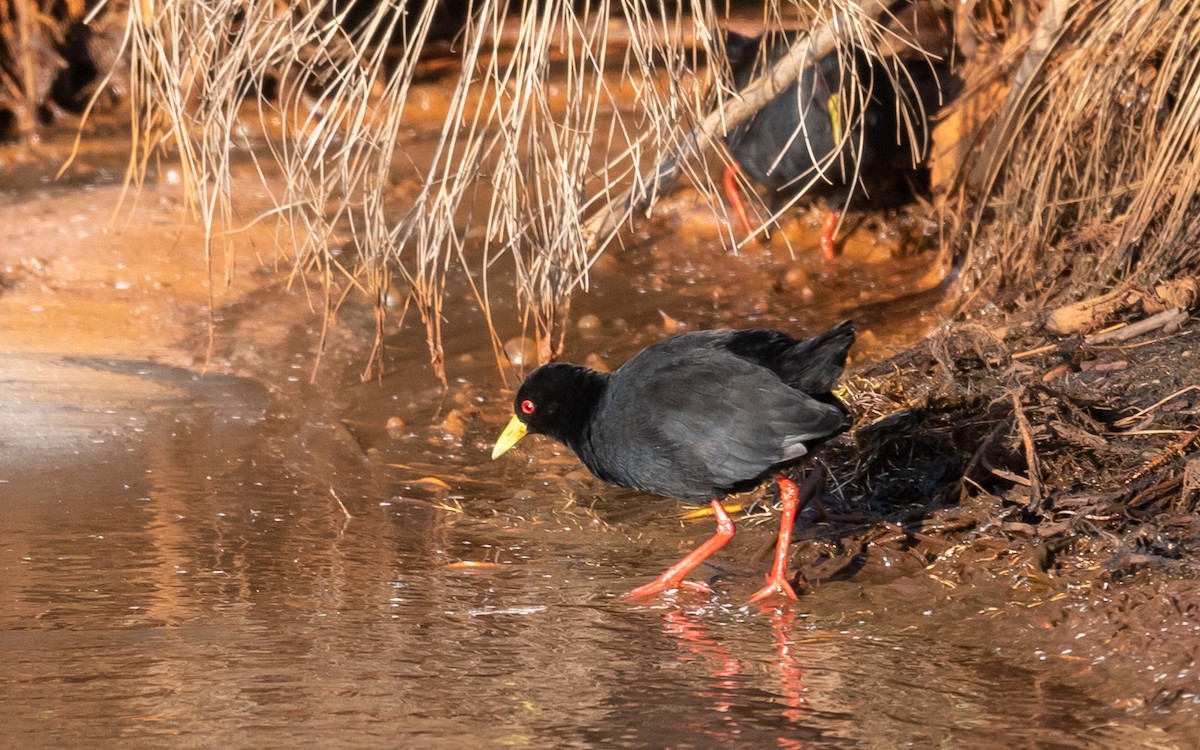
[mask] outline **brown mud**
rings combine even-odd
[[[451,286],[444,340],[449,388],[441,387],[416,324],[388,338],[384,376],[362,382],[375,320],[366,305],[348,302],[325,329],[320,291],[276,254],[273,225],[229,235],[237,262],[226,285],[222,255],[206,263],[201,232],[186,218],[169,168],[154,175],[132,209],[113,219],[124,158],[118,139],[87,153],[63,182],[49,180],[67,143],[48,139],[40,158],[5,167],[0,265],[0,450],[0,661],[0,703],[14,747],[97,741],[293,744],[301,737],[329,746],[411,742],[435,748],[463,741],[548,747],[807,743],[837,747],[948,746],[1189,747],[1197,740],[1196,419],[1200,336],[1195,323],[1110,346],[1044,334],[1034,321],[983,320],[939,327],[927,253],[896,252],[895,217],[855,216],[839,259],[826,265],[817,252],[814,216],[798,210],[771,239],[729,255],[699,197],[680,189],[643,229],[601,260],[590,292],[574,300],[566,358],[612,368],[646,344],[686,327],[766,325],[801,333],[852,316],[862,331],[845,387],[858,427],[822,454],[832,478],[826,520],[806,512],[792,558],[808,589],[798,604],[740,607],[766,566],[774,530],[756,507],[716,563],[712,598],[681,596],[638,608],[614,599],[709,533],[709,520],[685,521],[674,504],[601,485],[550,441],[530,441],[496,464],[486,454],[511,408],[475,300],[461,279]],[[238,183],[253,210],[255,177],[248,167]]]
[[[1200,579],[1200,431],[1200,328],[1193,320],[1114,343],[1102,343],[1104,336],[1052,336],[1033,319],[1022,323],[1011,319],[944,326],[896,358],[856,371],[847,386],[862,416],[853,441],[826,460],[854,467],[844,472],[834,512],[847,516],[815,532],[805,577],[833,579],[883,553],[907,561],[949,592],[980,578],[1003,582],[1008,590],[995,616],[1022,615],[1045,651],[1078,660],[1082,677],[1102,666],[1122,679],[1094,686],[1115,705],[1192,713],[1196,702]]]

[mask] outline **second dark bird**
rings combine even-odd
[[[847,51],[829,53],[803,71],[799,79],[766,104],[754,117],[730,131],[725,139],[736,165],[725,169],[724,188],[733,209],[747,234],[754,233],[738,188],[737,169],[779,198],[786,199],[800,193],[822,199],[827,207],[820,237],[820,247],[827,261],[836,255],[835,235],[842,212],[853,197],[869,197],[873,202],[909,187],[902,184],[909,177],[919,183],[921,170],[913,167],[913,146],[907,128],[898,124],[898,106],[905,106],[917,134],[924,136],[927,116],[938,109],[945,70],[923,59],[901,63],[899,90],[878,60],[856,46]],[[728,31],[726,45],[735,87],[740,90],[786,53],[797,36],[796,32],[776,33],[752,38]]]

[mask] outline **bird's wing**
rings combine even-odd
[[[779,331],[764,329],[731,331],[721,344],[732,353],[775,372],[789,386],[815,396],[829,393],[844,370],[847,354],[855,339],[854,324],[848,320],[804,340],[797,340]]]
[[[774,373],[738,357],[716,354],[712,350],[695,352],[625,372],[609,387],[613,396],[623,393],[604,417],[605,427],[619,425],[622,433],[605,436],[620,452],[636,456],[646,471],[684,473],[715,488],[725,488],[757,478],[774,465],[799,458],[807,453],[807,444],[840,432],[847,425],[847,416],[839,407],[821,402],[785,385]]]

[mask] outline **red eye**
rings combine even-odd
[[[536,408],[536,404],[531,400],[527,399],[521,402],[520,407],[522,412],[527,415],[532,415]]]

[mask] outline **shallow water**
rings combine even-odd
[[[146,424],[147,441],[108,463],[87,466],[88,483],[49,494],[32,478],[10,479],[2,543],[6,607],[0,622],[0,700],[9,744],[170,740],[174,746],[462,746],[465,741],[536,746],[703,746],[822,741],[821,746],[989,746],[1021,739],[1073,747],[1108,740],[1111,712],[1054,679],[1007,663],[981,643],[943,642],[935,619],[928,629],[872,613],[854,583],[829,588],[782,609],[741,607],[754,577],[737,577],[714,596],[636,607],[612,597],[668,560],[678,524],[605,522],[561,511],[562,490],[547,487],[521,508],[481,485],[442,502],[405,498],[403,488],[337,471],[348,520],[325,487],[312,487],[274,450],[255,403],[242,411],[189,406],[185,418],[166,411]],[[612,503],[642,506],[642,499],[623,494]]]
[[[7,746],[159,741],[176,746],[460,746],[476,744],[563,747],[764,745],[850,747],[1000,746],[1022,740],[1037,746],[1105,746],[1134,728],[1106,726],[1119,717],[1059,679],[1011,664],[985,642],[942,639],[939,618],[917,627],[907,613],[890,618],[850,583],[827,587],[789,608],[741,607],[756,576],[729,576],[712,598],[688,597],[637,607],[613,597],[667,562],[681,536],[677,523],[604,521],[562,510],[563,490],[547,486],[518,508],[498,482],[438,501],[408,497],[397,484],[336,472],[349,520],[324,488],[306,482],[273,447],[255,404],[222,420],[191,405],[186,419],[166,411],[146,424],[147,441],[110,462],[86,466],[88,481],[50,493],[34,478],[10,478],[2,528],[5,612],[0,618],[0,703]],[[643,506],[642,499],[624,493],[601,504]],[[205,435],[185,424],[191,418],[213,429]]]
[[[773,536],[771,527],[747,525],[715,562],[712,596],[685,594],[638,606],[618,598],[709,533],[708,523],[681,523],[674,503],[600,485],[550,441],[532,438],[496,464],[487,459],[490,443],[509,410],[488,346],[467,316],[447,330],[449,391],[440,390],[416,330],[391,340],[386,378],[361,384],[352,359],[332,392],[307,384],[307,355],[283,348],[258,355],[286,362],[300,375],[272,381],[113,357],[32,355],[8,359],[0,515],[0,738],[5,746],[346,747],[382,746],[677,747],[1010,747],[1174,746],[1156,730],[1088,697],[1061,665],[1018,653],[1015,634],[977,617],[986,597],[963,592],[958,602],[872,574],[819,588],[794,605],[743,607],[767,563],[755,554]],[[729,314],[702,295],[655,295],[637,291],[654,264],[647,257],[600,281],[578,310],[601,313],[600,329],[571,338],[573,359],[595,352],[616,362],[661,332],[660,306],[701,325]],[[226,331],[295,306],[297,321],[310,314],[295,296],[278,291],[240,313],[225,312]],[[794,328],[816,328],[831,311],[794,308]],[[887,307],[865,321],[886,333]],[[385,430],[388,416],[403,418],[404,428]],[[55,388],[59,378],[93,387]]]
[[[11,178],[0,195],[7,219],[0,238],[0,588],[0,746],[7,747],[613,747],[1190,747],[1186,739],[1163,733],[1153,716],[1127,714],[1089,696],[1080,663],[1024,644],[1031,623],[994,616],[1004,588],[942,590],[919,571],[888,573],[888,561],[808,593],[796,605],[743,606],[767,567],[771,525],[740,524],[738,537],[698,574],[714,583],[712,596],[681,594],[638,606],[619,599],[710,533],[710,521],[684,522],[675,503],[601,485],[558,445],[532,437],[495,463],[489,451],[511,408],[474,303],[465,288],[453,288],[445,336],[449,389],[441,389],[417,325],[388,340],[386,376],[360,382],[372,317],[348,304],[315,384],[309,382],[320,326],[303,293],[266,280],[219,292],[213,364],[205,367],[207,290],[196,233],[180,241],[177,190],[150,184],[142,203],[156,209],[133,226],[102,230],[115,202],[119,171],[95,167],[73,184]],[[574,320],[596,314],[598,325],[571,332],[566,357],[615,365],[676,326],[771,325],[801,334],[853,316],[862,329],[856,360],[874,359],[935,324],[931,297],[917,291],[927,258],[885,263],[864,232],[832,266],[814,259],[815,234],[797,240],[798,262],[776,243],[724,259],[712,229],[684,215],[684,230],[663,226],[601,263],[590,293],[573,301]],[[798,263],[800,284],[777,282]]]

